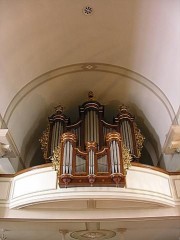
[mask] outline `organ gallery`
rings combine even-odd
[[[59,106],[55,108],[55,113],[49,117],[49,123],[48,127],[44,132],[40,140],[42,151],[46,162],[52,162],[54,167],[58,174],[59,184],[60,187],[81,186],[117,186],[124,187],[126,183],[126,173],[131,161],[139,161],[143,144],[144,138],[137,126],[134,118],[128,111],[125,105],[120,106],[118,115],[113,118],[113,122],[109,123],[104,120],[104,106],[95,100],[92,92],[89,92],[88,97],[88,101],[84,102],[79,108],[79,118],[76,122],[72,124],[69,118],[63,114],[63,108]]]

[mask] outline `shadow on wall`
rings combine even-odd
[[[148,120],[144,114],[136,105],[132,104],[130,104],[131,108],[130,111],[135,117],[135,121],[138,126],[141,130],[142,133],[145,138],[145,142],[144,140],[142,155],[140,159],[140,162],[145,164],[157,166],[158,165],[160,160],[162,161],[161,156],[162,158],[162,154],[160,142],[159,138],[155,130]],[[164,168],[164,165],[161,167]]]
[[[151,157],[149,153],[145,147],[143,147],[141,154],[141,156],[139,160],[140,163],[152,166],[154,166],[154,164]]]
[[[23,157],[25,166],[27,168],[32,166],[39,165],[45,163],[45,161],[43,158],[43,156],[40,147],[39,139],[42,133],[42,132],[46,127],[46,123],[42,122],[46,120],[47,119],[41,119],[39,122],[39,124],[36,124],[35,128],[29,130],[24,139],[22,147],[22,151],[21,153]]]
[[[41,137],[42,133],[46,128],[47,126],[48,112],[48,108],[45,101],[44,102],[43,96],[38,95],[38,97],[36,94],[36,100],[37,102],[40,106],[38,112],[36,108],[31,108],[31,111],[36,111],[31,115],[34,115],[34,119],[33,119],[29,122],[33,125],[26,128],[28,130],[24,136],[23,141],[23,143],[21,149],[21,155],[24,162],[26,168],[29,167],[42,164],[45,163],[40,146],[39,139]],[[33,107],[33,103],[29,102],[29,106],[32,104]]]
[[[0,113],[0,130],[2,127],[3,123],[3,119]]]
[[[45,163],[45,160],[44,160],[42,151],[38,148],[37,148],[35,153],[34,154],[31,159],[31,161],[29,165],[29,167],[31,167],[43,164]]]

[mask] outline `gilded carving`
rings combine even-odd
[[[128,170],[131,165],[131,161],[132,159],[129,149],[126,148],[124,144],[122,146],[122,152],[123,164],[125,175],[127,174],[127,168]]]
[[[42,136],[39,140],[39,141],[41,145],[41,150],[42,148],[44,158],[47,159],[48,148],[49,134],[49,125],[45,131],[44,130]]]
[[[145,139],[143,135],[141,133],[140,128],[139,130],[137,126],[134,122],[135,139],[136,141],[137,153],[137,157],[140,158],[142,149],[143,147],[143,143]]]
[[[113,140],[119,141],[120,142],[121,141],[121,137],[120,133],[116,132],[111,132],[107,134],[106,137],[106,141],[109,142]]]
[[[93,142],[86,142],[86,150],[90,151],[90,149],[95,149],[93,150],[97,149],[97,143],[92,141]]]
[[[62,105],[59,105],[55,107],[55,108],[56,113],[60,113],[59,114],[63,113],[63,109],[64,109]]]
[[[63,133],[61,137],[61,142],[66,142],[67,140],[75,143],[77,140],[76,135],[74,133],[70,132],[65,132],[67,133]]]
[[[53,165],[53,169],[58,172],[58,176],[60,173],[60,167],[61,153],[61,148],[59,145],[58,148],[57,146],[53,152],[53,156],[49,159],[51,159]]]

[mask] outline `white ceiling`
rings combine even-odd
[[[150,141],[157,146],[159,156],[168,131],[178,112],[180,100],[180,0],[101,0],[96,1],[82,0],[0,0],[0,125],[7,126],[9,129],[22,161],[28,166],[35,155],[36,157],[38,139],[46,125],[47,117],[53,111],[53,107],[59,103],[65,106],[65,113],[70,114],[75,120],[77,113],[78,105],[85,101],[89,90],[93,90],[97,100],[106,105],[109,113],[116,114],[119,104],[124,103],[128,105],[137,118],[145,135],[149,137]],[[128,228],[125,234],[126,240],[178,240],[180,233],[179,219],[148,220],[142,219],[142,221],[119,220],[111,222],[105,221],[100,223],[101,228],[114,230],[122,227]],[[85,222],[36,222],[28,220],[24,222],[13,220],[0,220],[0,228],[6,228],[8,239],[17,240],[33,240],[60,239],[59,228],[71,231],[85,229]],[[90,16],[84,16],[82,9],[86,6],[91,6],[94,13]],[[111,240],[119,239],[118,235]],[[88,70],[88,65],[93,67]]]
[[[89,223],[91,230],[97,230],[96,225],[100,227],[100,229],[115,231],[117,234],[116,236],[109,239],[116,240],[121,239],[117,229],[121,228],[125,228],[124,237],[126,237],[122,240],[158,240],[179,240],[180,232],[180,224],[178,220],[173,219],[161,220],[163,219],[155,220],[150,220],[144,219],[136,221],[135,219],[130,221],[128,220],[105,221],[95,224],[97,221]],[[62,239],[59,230],[67,230],[66,239],[74,240],[68,234],[74,231],[86,230],[86,224],[83,220],[79,222],[49,221],[34,221],[30,220],[18,221],[9,220],[9,221],[0,222],[0,227],[6,229],[5,235],[6,235],[8,240],[43,240],[47,240],[51,239],[56,240]]]
[[[27,167],[37,151],[37,140],[45,127],[48,115],[53,112],[53,107],[60,103],[65,106],[65,113],[77,116],[77,106],[86,100],[87,92],[93,90],[98,101],[106,105],[110,113],[115,114],[119,104],[124,103],[128,105],[139,121],[145,134],[151,142],[156,143],[159,156],[169,129],[177,114],[180,102],[180,48],[179,44],[180,40],[180,0],[157,0],[110,0],[86,1],[78,0],[74,1],[68,0],[33,0],[29,1],[17,0],[0,0],[0,7],[0,97],[0,113],[14,140],[20,156]],[[93,14],[89,16],[83,14],[83,8],[90,5],[93,9]],[[85,68],[88,64],[92,65],[92,69]]]

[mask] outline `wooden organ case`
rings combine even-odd
[[[120,107],[118,116],[114,118],[113,124],[107,123],[104,119],[104,106],[94,100],[92,92],[89,92],[89,100],[82,104],[79,108],[79,119],[75,124],[70,124],[70,120],[63,113],[63,108],[59,106],[55,108],[56,112],[51,116],[49,118],[49,125],[47,129],[43,134],[40,140],[41,146],[45,160],[48,162],[52,161],[54,168],[58,172],[59,186],[61,187],[74,186],[117,186],[124,187],[126,182],[126,171],[129,167],[131,161],[137,161],[141,155],[141,151],[144,139],[140,131],[134,121],[134,117],[129,113],[124,105]]]

